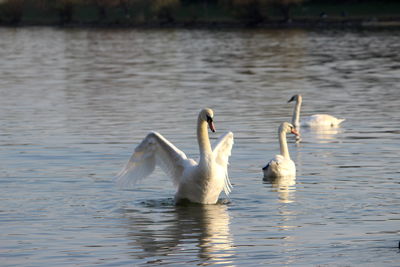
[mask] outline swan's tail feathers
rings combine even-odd
[[[155,154],[155,144],[153,140],[147,136],[140,144],[136,147],[134,152],[125,166],[117,175],[114,180],[119,187],[131,187],[139,181],[147,176],[152,173],[155,168],[156,163]]]
[[[339,125],[347,119],[338,119],[338,123],[337,124]]]

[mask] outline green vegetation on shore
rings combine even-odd
[[[247,0],[0,0],[0,25],[54,25],[77,26],[312,26],[324,24],[336,25],[400,25],[400,1],[395,0]]]

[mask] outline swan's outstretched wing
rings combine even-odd
[[[173,179],[174,186],[179,184],[179,178],[182,175],[184,167],[189,161],[184,153],[167,140],[160,134],[156,132],[150,132],[135,149],[127,164],[119,173],[115,178],[115,180],[119,186],[124,187],[132,186],[134,184],[139,180],[151,174],[157,164]]]
[[[228,175],[227,166],[229,163],[228,161],[231,154],[232,147],[234,142],[233,139],[233,134],[232,132],[228,132],[220,137],[218,141],[214,144],[213,151],[214,156],[215,154],[215,159],[217,163],[221,166],[222,166],[225,171],[224,191],[227,196],[231,191],[232,186],[229,179]]]

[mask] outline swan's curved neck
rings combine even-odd
[[[207,122],[206,122],[200,118],[200,116],[199,115],[197,126],[197,137],[199,146],[200,156],[200,162],[204,161],[212,152],[210,141],[209,142],[208,127]]]
[[[299,129],[300,125],[300,112],[302,101],[301,97],[298,97],[296,101],[296,104],[293,111],[292,122],[296,129]]]
[[[278,133],[279,136],[280,150],[281,155],[285,158],[290,159],[290,157],[287,142],[286,136],[286,132],[280,129]]]

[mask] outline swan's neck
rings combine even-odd
[[[299,129],[300,125],[300,112],[302,101],[301,97],[298,97],[296,104],[293,111],[292,122],[296,129]]]
[[[209,139],[207,124],[207,122],[206,122],[199,117],[198,119],[197,132],[197,137],[199,146],[200,156],[200,162],[204,162],[204,160],[207,160],[212,153],[211,145]]]
[[[280,154],[285,158],[290,159],[290,157],[287,142],[286,136],[286,132],[284,131],[279,131],[279,136],[280,150]]]

